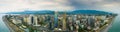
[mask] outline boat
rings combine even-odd
[[[55,11],[47,10],[44,10],[40,11],[30,11],[18,12],[14,12],[4,13],[7,14],[2,17],[3,19],[3,20],[8,27],[10,31],[11,32],[100,32],[106,29],[110,26],[114,19],[117,15],[118,14],[107,12],[95,10],[81,10],[67,11]]]

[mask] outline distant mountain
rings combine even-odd
[[[113,13],[106,12],[102,11],[94,10],[75,10],[73,11],[68,11],[66,12],[62,11],[58,11],[59,14],[65,14],[63,13],[70,14],[87,14],[92,15],[90,14],[95,15],[109,15],[107,14],[112,15]],[[5,14],[54,14],[55,12],[56,11],[46,10],[42,10],[38,11],[30,11],[18,12],[9,12]]]
[[[18,12],[9,12],[5,14],[54,14],[54,11],[46,10],[41,10],[39,11],[30,11]]]
[[[102,11],[94,10],[74,10],[74,11],[67,13],[70,14],[87,14],[92,15],[90,14],[94,15],[99,14],[99,15],[103,15],[112,14],[112,13]]]

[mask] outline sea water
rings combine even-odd
[[[3,14],[0,14],[0,32],[10,32],[9,29],[3,21],[2,18]]]
[[[108,32],[120,32],[120,13],[114,20],[111,27],[109,28]]]

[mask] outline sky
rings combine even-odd
[[[106,11],[115,13],[119,13],[120,15],[120,10],[119,12],[120,8],[120,3],[119,5],[120,1],[120,0],[0,0],[0,13],[9,12],[18,12],[28,10],[34,10],[32,11],[39,10],[50,10],[59,11],[63,11],[67,10],[65,11],[74,10],[79,10],[77,9],[82,10],[95,10]]]

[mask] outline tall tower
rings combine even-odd
[[[64,15],[63,13],[63,25],[62,29],[65,30],[66,30],[66,11]]]
[[[39,15],[34,15],[34,26],[41,26],[39,25],[38,24],[38,19],[37,21],[38,17],[37,16]]]
[[[58,14],[57,16],[58,12],[56,11],[55,10],[54,21],[54,28],[57,28],[58,24]]]

